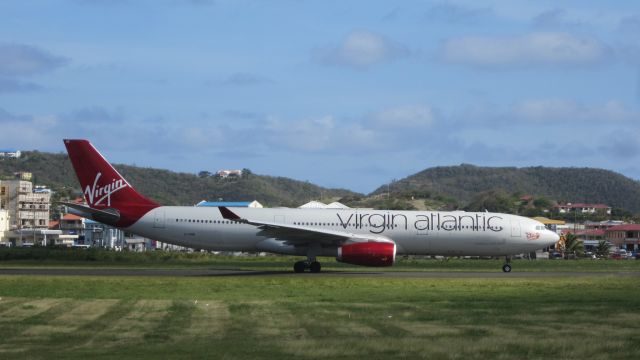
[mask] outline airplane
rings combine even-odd
[[[555,244],[560,237],[538,221],[516,215],[486,212],[442,211],[403,211],[360,209],[243,208],[178,206],[163,206],[139,193],[111,165],[89,141],[65,139],[64,143],[80,184],[87,205],[64,202],[70,212],[147,238],[182,246],[213,251],[267,252],[287,255],[306,256],[306,260],[295,262],[292,269],[297,273],[322,271],[318,256],[331,256],[344,263],[367,266],[392,266],[399,255],[486,256],[505,256],[505,262],[501,270],[508,273],[512,269],[510,261],[512,255],[531,252]]]

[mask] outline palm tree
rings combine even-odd
[[[610,246],[608,242],[604,240],[601,241],[600,240],[596,248],[596,252],[597,256],[602,258],[606,258],[609,256],[610,252]]]
[[[565,237],[564,246],[563,245],[564,259],[568,259],[570,254],[574,258],[582,255],[584,251],[584,246],[583,242],[578,239],[576,235],[572,233],[568,233]]]

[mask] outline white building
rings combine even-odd
[[[5,242],[11,243],[11,246],[29,246],[40,245],[44,246],[49,245],[60,245],[71,246],[74,242],[74,238],[69,238],[61,233],[63,232],[59,230],[23,228],[5,232]]]
[[[31,179],[31,173],[19,173],[17,179],[0,181],[0,209],[8,210],[10,221],[9,227],[11,230],[27,228],[32,228],[47,229],[49,224],[49,218],[51,191],[42,187],[34,188],[32,182],[26,179]]]
[[[2,244],[5,242],[5,238],[6,232],[10,231],[9,230],[9,215],[8,211],[4,209],[0,209],[0,244]]]
[[[339,202],[333,202],[329,204],[326,204],[319,201],[314,200],[307,203],[303,205],[299,206],[299,208],[308,209],[348,209],[349,207]]]
[[[569,203],[565,204],[559,204],[554,207],[558,209],[558,213],[566,213],[575,212],[583,214],[588,214],[603,213],[609,215],[611,214],[612,208],[605,204],[600,204],[578,203]]]
[[[91,246],[115,249],[122,247],[125,242],[125,234],[122,230],[91,220],[85,219],[85,237],[84,244]]]
[[[236,177],[242,177],[243,171],[241,170],[220,170],[216,172],[216,175],[221,178]]]
[[[4,149],[0,149],[0,158],[20,158],[21,154],[22,153],[18,150],[12,150]]]

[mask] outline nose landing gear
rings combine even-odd
[[[511,272],[512,268],[511,263],[511,258],[510,256],[506,256],[505,259],[505,263],[502,267],[503,272],[507,273]]]
[[[305,271],[306,267],[307,267],[306,262],[302,261],[295,262],[293,268],[295,273],[301,273]]]

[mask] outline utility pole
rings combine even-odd
[[[36,231],[35,227],[36,223],[36,214],[35,203],[33,203],[31,204],[32,212],[32,223],[33,239],[33,243],[35,246],[36,240]],[[44,244],[45,246],[47,245],[45,244]]]

